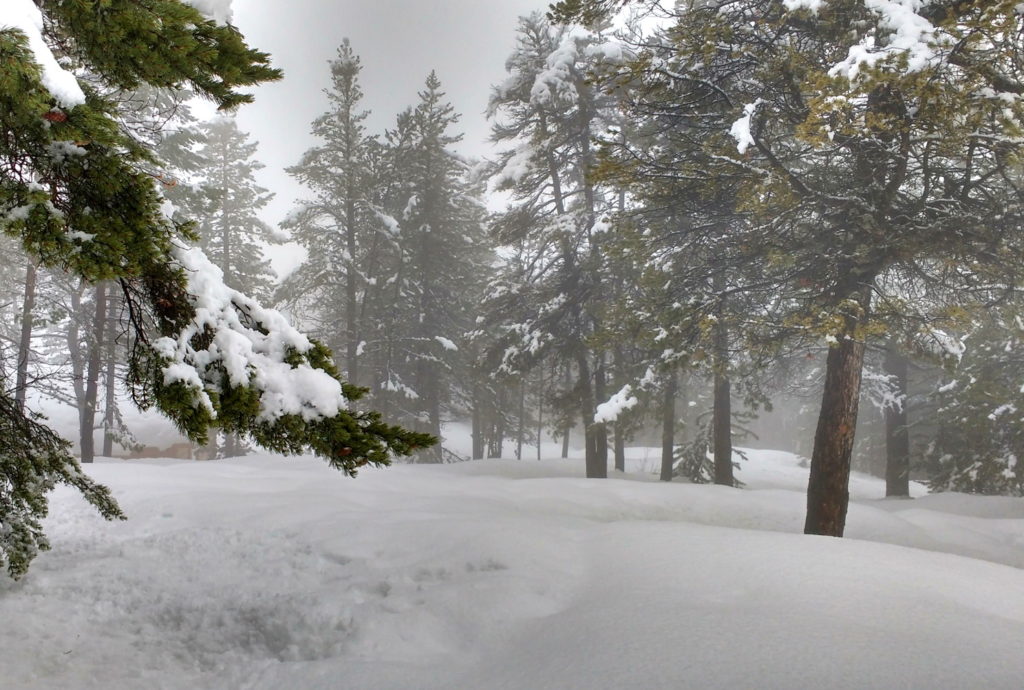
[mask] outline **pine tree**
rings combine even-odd
[[[824,391],[812,458],[805,532],[841,536],[845,525],[850,467],[866,338],[888,326],[872,309],[887,296],[885,277],[892,271],[918,276],[949,291],[972,288],[982,273],[995,283],[1013,287],[1019,282],[1021,203],[1013,171],[1020,154],[1024,111],[1020,102],[1019,55],[1015,40],[1022,19],[1011,2],[932,3],[921,7],[853,0],[755,0],[680,3],[672,36],[677,58],[672,70],[710,105],[704,118],[718,125],[703,141],[710,164],[700,173],[712,188],[722,178],[738,183],[738,203],[752,218],[737,241],[751,256],[766,257],[764,277],[792,296],[795,308],[786,319],[830,339]],[[561,16],[600,11],[615,3],[574,0],[555,8]],[[998,214],[991,213],[993,199],[1011,200]]]
[[[341,380],[325,347],[297,332],[278,314],[223,284],[223,275],[197,250],[184,246],[192,231],[166,217],[156,179],[148,171],[156,162],[151,149],[120,126],[118,103],[102,95],[148,85],[157,89],[188,86],[227,110],[252,99],[239,89],[280,76],[263,53],[250,49],[236,29],[208,19],[191,6],[175,0],[85,0],[78,2],[7,0],[0,6],[0,177],[0,230],[20,239],[27,252],[47,267],[58,267],[90,282],[116,280],[125,299],[133,346],[129,379],[136,402],[156,405],[193,439],[202,443],[212,425],[249,436],[268,449],[290,453],[311,449],[350,474],[366,463],[386,464],[392,454],[407,454],[433,439],[385,424],[376,413],[353,411],[349,405],[363,392]],[[47,494],[56,481],[73,485],[109,519],[122,516],[108,492],[87,479],[63,443],[15,404],[6,379],[0,387],[0,423],[5,441],[0,481],[0,557],[12,577],[21,575],[36,552],[47,545],[39,526],[47,511]],[[53,59],[56,47],[68,63],[80,65],[88,80],[79,80]]]
[[[263,252],[263,246],[278,243],[280,238],[271,227],[259,218],[259,213],[274,196],[256,182],[254,174],[264,166],[254,159],[258,144],[249,140],[248,135],[237,128],[234,117],[222,116],[196,126],[195,140],[199,143],[192,153],[199,164],[199,174],[186,182],[164,190],[165,196],[175,204],[182,218],[198,218],[195,230],[199,237],[199,245],[210,259],[224,274],[227,285],[265,301],[269,299],[276,276]]]
[[[373,264],[367,266],[367,260],[384,229],[377,216],[369,183],[371,174],[370,143],[363,124],[368,114],[360,109],[363,95],[359,80],[361,69],[360,61],[347,39],[338,47],[338,57],[330,62],[331,88],[326,90],[332,108],[313,122],[312,131],[322,143],[306,152],[289,173],[314,192],[314,198],[300,203],[284,225],[307,251],[307,260],[289,276],[281,292],[286,299],[299,305],[312,321],[316,333],[336,351],[345,353],[345,374],[350,382],[357,383],[370,378],[361,375],[359,370],[360,350],[370,327],[363,324],[367,293],[376,277]]]
[[[409,367],[407,377],[417,395],[419,422],[428,433],[439,435],[443,411],[451,407],[460,369],[466,365],[458,344],[472,325],[469,315],[474,311],[481,272],[490,265],[490,252],[483,235],[483,208],[478,189],[469,178],[469,165],[450,150],[462,137],[449,131],[459,118],[445,98],[439,79],[433,72],[427,78],[417,106],[401,118],[393,137],[392,163],[397,174],[399,199],[406,199],[400,215],[403,258],[402,288],[410,295],[411,314],[405,326],[405,364]]]
[[[495,347],[501,354],[500,370],[521,375],[549,357],[560,358],[574,368],[573,395],[566,398],[568,411],[579,416],[585,429],[587,477],[607,476],[607,429],[594,419],[597,405],[606,399],[607,353],[592,347],[592,336],[600,331],[606,294],[602,285],[605,264],[602,242],[609,229],[601,220],[610,208],[610,201],[587,175],[596,160],[591,136],[607,122],[601,119],[608,104],[589,78],[600,36],[575,34],[550,26],[540,15],[521,19],[516,50],[507,62],[509,77],[493,93],[488,112],[494,120],[493,140],[509,146],[501,153],[492,182],[512,194],[510,207],[495,220],[497,239],[523,256],[492,284],[487,310],[492,317],[487,326],[500,334]]]
[[[936,433],[925,453],[924,462],[929,471],[929,484],[933,490],[1024,496],[1024,395],[1020,352],[1024,331],[1020,314],[1021,305],[1018,300],[1008,305],[990,305],[977,311],[976,324],[964,339],[965,349],[954,370],[943,377],[933,395],[937,404],[935,415]]]

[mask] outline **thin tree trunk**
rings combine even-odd
[[[581,415],[585,436],[585,465],[587,478],[607,478],[607,453],[605,452],[603,464],[598,451],[598,441],[597,426],[594,422],[595,402],[593,382],[587,355],[583,350],[577,354],[577,361],[579,369],[579,380]]]
[[[570,434],[572,426],[571,419],[567,413],[566,422],[563,431],[562,438],[561,459],[567,459],[568,457],[570,442]],[[567,366],[565,373],[565,377],[567,385],[571,381],[569,372]]]
[[[616,422],[614,428],[614,464],[616,471],[625,472],[625,432],[624,425],[620,422]]]
[[[483,459],[484,455],[484,434],[481,405],[482,405],[481,385],[478,382],[473,384],[472,397],[472,460]]]
[[[37,281],[37,268],[35,262],[30,259],[27,265],[26,272],[20,337],[18,355],[16,377],[15,404],[20,412],[24,411],[28,383],[28,367],[30,356],[33,325],[33,318]]]
[[[113,429],[116,406],[116,348],[117,328],[114,300],[109,299],[106,318],[105,345],[106,350],[105,373],[105,393],[104,430],[102,454],[106,457],[112,456],[114,438]]]
[[[675,403],[678,389],[678,376],[676,372],[672,372],[668,375],[663,395],[662,416],[662,445],[660,481],[671,481],[673,475],[676,415]]]
[[[841,339],[828,353],[824,389],[812,454],[808,489],[805,533],[841,537],[844,531],[849,499],[849,484],[850,466],[856,426],[865,344],[850,337]]]
[[[349,257],[346,273],[346,287],[347,375],[350,383],[358,386],[358,356],[359,340],[357,314],[358,307],[357,298],[357,273],[355,269],[356,253],[356,209],[352,191],[349,189],[349,197],[346,204],[346,220],[347,246]]]
[[[518,425],[517,431],[516,460],[522,460],[522,455],[525,438],[525,399],[526,389],[525,380],[521,380],[519,387]]]
[[[82,463],[93,463],[95,453],[94,444],[95,418],[98,395],[100,367],[102,360],[107,307],[106,292],[106,283],[101,283],[95,287],[94,297],[95,305],[92,336],[89,343],[85,387],[85,394],[80,419],[80,442]]]
[[[714,369],[713,433],[714,451],[714,484],[734,486],[735,482],[733,471],[732,456],[731,414],[731,386],[728,374],[729,362],[729,333],[726,319],[725,298],[720,296],[717,311],[717,320],[714,327]],[[715,290],[721,294],[725,287],[724,275],[720,273],[715,278]]]
[[[608,427],[606,423],[595,423],[595,440],[596,464],[604,468],[604,476],[607,476],[608,458]],[[605,357],[604,353],[599,353],[595,375],[595,403],[603,403],[608,398],[607,391]]]
[[[537,398],[538,402],[537,429],[536,443],[537,457],[538,462],[542,459],[542,452],[541,448],[543,432],[544,393],[543,385],[544,383],[544,376],[543,367],[538,367],[538,394]]]
[[[893,343],[888,343],[886,350],[884,362],[885,373],[894,381],[899,399],[898,404],[885,406],[886,446],[886,497],[909,497],[910,445],[907,408],[907,397],[909,364],[907,358]]]

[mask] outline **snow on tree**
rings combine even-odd
[[[238,432],[273,450],[299,452],[310,448],[350,475],[366,463],[386,464],[394,454],[407,454],[432,442],[431,437],[385,424],[376,413],[352,409],[362,391],[342,382],[325,347],[300,335],[279,315],[223,284],[223,277],[200,252],[184,243],[194,237],[188,228],[166,217],[157,179],[147,171],[156,161],[150,148],[119,125],[117,103],[101,95],[148,85],[157,89],[189,87],[226,110],[252,99],[240,89],[280,76],[263,53],[250,49],[236,29],[206,18],[192,6],[174,0],[152,3],[117,0],[99,3],[18,0],[0,5],[0,179],[0,230],[20,239],[27,252],[47,267],[59,267],[90,282],[116,280],[124,296],[133,347],[129,380],[137,402],[156,405],[195,441],[204,441],[211,426]],[[0,392],[0,420],[7,446],[0,475],[0,559],[13,577],[22,575],[36,551],[47,546],[39,525],[47,510],[47,494],[56,481],[73,485],[109,519],[122,516],[107,492],[84,476],[64,443],[16,405],[6,376]],[[79,65],[81,80],[59,63]]]
[[[850,465],[866,337],[887,328],[885,320],[875,318],[872,306],[887,298],[884,278],[891,270],[918,276],[949,291],[975,289],[979,282],[1011,288],[1018,283],[1022,206],[1015,165],[1022,151],[1023,84],[1017,79],[1022,59],[1017,40],[1022,20],[1015,3],[894,3],[841,0],[814,2],[759,0],[696,2],[678,4],[672,35],[676,52],[674,74],[707,96],[718,112],[706,116],[719,126],[703,144],[713,163],[702,173],[710,185],[725,177],[739,183],[738,203],[753,220],[736,240],[754,256],[767,257],[765,277],[792,294],[800,308],[787,317],[831,339],[823,399],[811,465],[806,532],[841,536],[845,525]],[[618,3],[569,0],[555,8],[560,16],[601,12]]]
[[[295,304],[314,325],[315,332],[337,351],[345,353],[345,374],[350,382],[359,383],[365,378],[359,372],[360,346],[370,326],[362,324],[368,317],[364,307],[373,282],[378,278],[371,256],[377,243],[387,242],[386,227],[381,224],[369,185],[372,173],[369,141],[363,124],[368,114],[361,110],[362,90],[359,81],[360,61],[347,39],[339,46],[337,58],[330,62],[331,86],[326,92],[332,108],[313,122],[312,131],[321,143],[303,154],[302,160],[288,171],[313,192],[314,198],[300,202],[283,225],[307,251],[307,258],[287,279],[280,293],[290,303]]]

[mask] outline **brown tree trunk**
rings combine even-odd
[[[731,413],[731,387],[728,375],[729,356],[728,345],[728,330],[724,320],[724,309],[720,307],[718,314],[719,318],[715,326],[715,363],[713,417],[714,463],[714,484],[735,486],[732,458]]]
[[[909,497],[910,444],[907,409],[907,394],[909,362],[893,343],[889,343],[886,349],[884,364],[885,372],[894,381],[899,400],[897,405],[887,405],[884,410],[886,431],[886,497]]]
[[[621,472],[625,472],[625,432],[624,425],[620,422],[616,422],[614,429],[614,466],[617,471]]]
[[[525,401],[526,391],[525,378],[520,380],[519,389],[518,422],[516,444],[516,460],[522,460],[522,456],[525,439],[525,427],[526,423],[525,416]]]
[[[472,439],[472,459],[476,460],[484,458],[484,437],[482,405],[482,398],[481,387],[479,383],[475,383],[473,387],[472,396],[472,431],[471,435]]]
[[[106,457],[112,456],[114,438],[113,433],[114,419],[116,407],[116,349],[117,327],[114,302],[111,298],[108,303],[104,346],[106,350],[105,360],[105,392],[104,429],[102,454]]]
[[[80,435],[81,463],[93,463],[95,453],[94,444],[95,416],[98,397],[99,372],[102,359],[107,307],[106,292],[106,283],[100,283],[95,289],[94,297],[95,305],[92,336],[89,343],[83,406],[80,416]]]
[[[848,506],[850,465],[856,425],[865,345],[851,337],[842,338],[838,344],[830,348],[827,359],[824,389],[812,454],[808,489],[805,533],[839,537],[843,536]]]
[[[543,368],[538,368],[538,393],[537,397],[538,403],[537,423],[536,432],[536,452],[538,461],[542,460],[542,451],[541,447],[543,434],[544,393],[544,375]]]
[[[676,372],[671,372],[668,376],[663,394],[662,417],[662,444],[660,481],[671,481],[673,476],[674,458],[676,411],[675,405],[678,388],[678,376]]]
[[[604,476],[607,476],[608,458],[608,428],[607,423],[594,423],[595,430],[594,438],[596,457],[595,464],[604,468]],[[603,403],[607,398],[606,370],[603,353],[599,355],[595,375],[595,410],[597,403]]]
[[[19,411],[24,411],[28,382],[28,367],[30,356],[33,325],[33,318],[37,281],[37,266],[31,259],[27,263],[18,356],[16,374],[15,402]]]
[[[579,369],[579,386],[581,417],[585,435],[585,465],[587,478],[607,478],[607,455],[605,452],[605,460],[602,464],[598,451],[598,441],[597,426],[594,422],[594,415],[596,406],[593,385],[593,379],[586,353],[582,351],[577,354],[577,362]]]

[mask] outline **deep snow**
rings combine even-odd
[[[629,472],[604,481],[584,480],[580,460],[483,461],[442,466],[397,466],[348,480],[316,459],[258,456],[232,461],[105,461],[88,472],[113,488],[131,520],[106,524],[70,491],[57,492],[48,526],[55,550],[40,557],[24,582],[0,581],[0,688],[303,688],[559,688],[1021,688],[1024,673],[1024,500],[945,495],[880,501],[881,481],[855,476],[848,540],[802,536],[805,471],[790,453],[752,450],[740,473],[746,489],[654,482],[655,449],[631,449]]]

